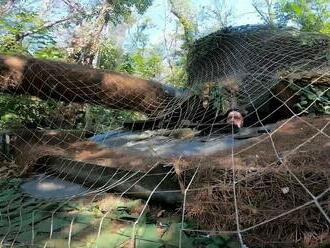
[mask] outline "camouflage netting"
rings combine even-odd
[[[279,91],[284,92],[287,85],[283,86],[280,90],[277,88],[279,83],[287,82],[287,80],[293,81],[290,76],[296,75],[296,81],[303,79],[307,72],[314,71],[307,82],[318,84],[318,83],[329,84],[329,76],[324,73],[329,71],[329,37],[324,35],[313,33],[304,33],[292,28],[271,28],[267,26],[249,26],[227,28],[211,34],[196,41],[192,47],[188,55],[188,65],[187,65],[189,85],[198,90],[211,91],[204,86],[220,88],[221,93],[225,101],[231,101],[235,97],[234,107],[250,112],[253,111],[253,105],[259,107],[265,104],[270,96],[270,90],[272,90],[281,98]],[[227,102],[227,108],[233,107]],[[223,108],[224,112],[229,109]]]
[[[65,100],[70,103],[77,101],[148,112],[150,119],[122,123],[122,128],[118,130],[118,119],[115,126],[95,125],[93,135],[86,126],[79,130],[65,130],[62,122],[53,123],[57,130],[27,129],[20,132],[14,130],[2,135],[7,161],[0,169],[4,176],[26,177],[21,182],[0,183],[3,190],[0,195],[0,246],[111,247],[253,247],[319,247],[330,242],[330,169],[330,120],[329,116],[330,100],[329,37],[317,34],[303,33],[293,29],[273,29],[263,26],[245,26],[225,29],[197,40],[189,53],[188,64],[189,87],[186,94],[179,95],[157,83],[76,66],[30,59],[26,61],[15,58],[0,60],[7,72],[18,77],[0,77],[4,87],[8,82],[14,89],[19,81],[24,87],[19,87],[15,96],[22,93],[34,94],[44,99]],[[66,184],[83,184],[83,191],[63,198],[37,200],[21,190],[20,186],[26,182],[39,183],[49,195],[55,179]],[[245,115],[244,128],[239,130],[230,124],[224,124],[227,110],[237,108]],[[128,199],[134,195],[143,200],[133,203]],[[37,173],[37,178],[31,179]]]

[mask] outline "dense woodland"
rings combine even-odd
[[[168,1],[164,31],[158,42],[150,42],[153,38],[152,29],[158,21],[144,15],[148,9],[158,2],[150,0],[126,0],[122,1],[94,0],[89,1],[61,0],[32,1],[2,0],[0,4],[0,55],[21,55],[42,59],[53,60],[84,65],[89,67],[121,72],[149,80],[154,80],[174,86],[183,88],[188,87],[186,71],[187,57],[188,52],[195,40],[207,34],[234,24],[237,17],[234,8],[230,5],[230,1],[216,1],[197,8],[192,0],[186,0]],[[0,122],[1,128],[19,128],[24,126],[29,127],[79,129],[83,128],[93,131],[118,128],[125,121],[143,119],[147,118],[142,114],[134,111],[121,111],[86,103],[72,103],[50,100],[44,101],[36,97],[1,94],[0,99]],[[292,26],[303,31],[319,32],[330,36],[330,25],[329,0],[306,1],[302,0],[254,0],[251,5],[259,17],[260,23],[278,27]],[[326,104],[321,105],[315,112],[326,113],[330,111]],[[311,89],[311,94],[317,96],[317,89]],[[170,31],[166,30],[166,25],[170,26]]]

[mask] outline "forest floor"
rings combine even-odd
[[[0,173],[6,177],[20,177],[28,175],[35,170],[35,162],[40,158],[47,155],[53,155],[90,163],[130,170],[135,168],[146,171],[157,162],[174,165],[178,178],[183,189],[189,186],[186,201],[186,216],[188,220],[194,220],[196,224],[195,229],[205,230],[214,235],[221,234],[220,230],[228,230],[235,234],[236,228],[235,211],[239,212],[239,221],[244,240],[249,244],[273,245],[281,243],[282,247],[292,247],[292,243],[304,244],[310,247],[318,247],[320,243],[330,242],[328,224],[323,214],[330,214],[330,194],[329,190],[330,180],[330,116],[312,117],[293,118],[276,123],[273,131],[253,138],[248,143],[229,149],[217,152],[207,156],[186,156],[163,158],[128,154],[85,140],[83,134],[56,132],[51,136],[43,134],[35,134],[34,139],[23,143],[17,138],[15,145],[17,153],[16,162],[6,163],[0,168]],[[235,187],[237,203],[235,207],[234,191]],[[12,170],[10,174],[5,170]]]
[[[14,142],[12,143],[15,162],[9,163],[4,163],[7,167],[12,165],[15,172],[16,166],[20,176],[24,172],[33,170],[34,163],[40,158],[47,155],[56,155],[79,161],[90,162],[101,165],[121,168],[126,169],[133,169],[139,166],[139,169],[147,170],[156,162],[168,163],[175,164],[180,171],[194,168],[203,162],[203,166],[209,165],[213,167],[232,167],[231,154],[231,145],[225,149],[221,148],[211,154],[201,155],[194,151],[197,156],[182,154],[175,156],[149,156],[147,152],[132,153],[125,150],[106,146],[99,142],[91,141],[91,139],[86,139],[84,132],[62,131],[42,131],[24,130],[17,133]],[[234,157],[236,164],[236,168],[245,167],[250,167],[255,165],[262,166],[267,166],[278,162],[283,158],[295,156],[296,154],[316,152],[324,155],[320,161],[319,165],[324,164],[327,160],[328,149],[330,149],[330,116],[320,116],[318,117],[306,117],[289,119],[276,123],[272,131],[246,140],[246,142],[234,147]],[[212,138],[203,139],[201,143],[206,143],[206,145],[213,145]],[[190,144],[194,139],[179,140],[184,143]],[[165,142],[175,140],[171,137],[165,137]],[[232,142],[238,143],[241,141],[236,139]],[[141,138],[141,144],[145,141]],[[0,168],[0,172],[6,170]],[[178,149],[174,147],[171,149]]]

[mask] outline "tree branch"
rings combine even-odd
[[[152,116],[157,115],[162,112],[167,104],[175,95],[175,90],[154,81],[145,80],[114,72],[108,72],[101,70],[92,69],[84,66],[59,62],[35,59],[34,58],[0,56],[0,91],[16,94],[23,94],[32,95],[46,100],[51,98],[60,101],[69,102],[88,103],[102,105],[116,109],[122,109],[139,111]]]
[[[9,0],[6,4],[5,6],[0,8],[0,16],[2,16],[6,14],[13,6],[14,5],[16,0]]]
[[[71,20],[77,16],[75,15],[73,16],[72,16],[53,22],[47,24],[34,30],[29,31],[17,36],[17,41],[22,40],[28,36],[35,34],[45,29],[48,29],[60,24],[64,23],[70,20]]]

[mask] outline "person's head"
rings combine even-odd
[[[228,124],[232,124],[238,127],[239,128],[243,127],[244,121],[243,115],[238,111],[237,110],[233,110],[229,112],[227,116],[227,122]]]

